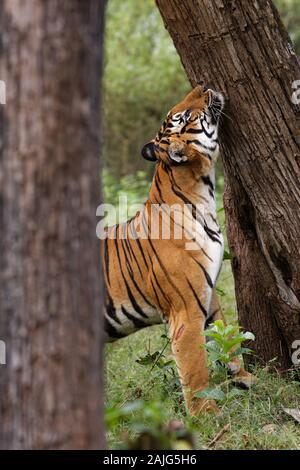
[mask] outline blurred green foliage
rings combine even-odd
[[[190,87],[173,44],[163,24],[162,20],[153,0],[109,0],[107,11],[106,48],[106,55],[104,81],[104,110],[105,114],[104,141],[104,164],[113,174],[119,177],[144,169],[151,173],[153,165],[146,163],[140,155],[140,150],[145,143],[155,137],[157,131],[168,110],[179,100],[183,97]]]
[[[154,165],[145,161],[140,155],[140,150],[145,143],[154,137],[168,110],[183,97],[190,87],[180,60],[153,0],[109,0],[107,10],[105,55],[104,92],[104,142],[103,155],[105,168],[118,179],[127,175],[134,175],[137,171],[144,170],[146,178],[150,179]],[[298,52],[300,52],[300,0],[274,0],[280,11]],[[117,190],[113,182],[110,192]]]
[[[109,226],[124,222],[136,214],[137,211],[141,209],[142,204],[148,199],[150,184],[145,171],[140,170],[133,174],[131,174],[120,177],[115,176],[114,173],[105,168],[102,175],[103,188],[104,192],[104,199],[107,204],[111,204],[113,207],[106,213],[105,220],[105,225]]]
[[[149,183],[147,179],[147,174],[143,171],[138,171],[134,175],[130,174],[122,177],[118,179],[104,168],[103,176],[104,196],[106,202],[117,206],[120,197],[126,196],[129,205],[143,203],[147,200],[149,193]]]
[[[295,46],[295,49],[298,55],[300,55],[300,0],[274,0],[275,4],[279,10],[283,21],[286,27]]]

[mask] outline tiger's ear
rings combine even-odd
[[[144,146],[141,151],[142,157],[149,161],[156,162],[157,160],[156,154],[155,151],[154,140],[144,145]]]

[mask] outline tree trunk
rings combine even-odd
[[[101,285],[98,248],[95,232],[95,211],[99,201],[99,158],[100,88],[104,8],[104,0],[39,0],[23,1],[0,0],[0,78],[6,82],[6,106],[0,106],[0,212],[1,216],[0,267],[0,338],[6,342],[6,365],[0,365],[0,449],[97,448],[104,446],[101,410],[102,381],[101,376],[102,339],[101,326]]]
[[[292,82],[300,77],[299,62],[277,12],[270,0],[215,0],[157,0],[158,6],[192,84],[202,81],[224,92],[228,102],[226,113],[229,117],[224,121],[221,135],[222,153],[226,185],[224,201],[227,221],[227,231],[231,252],[238,310],[241,325],[255,333],[256,337],[254,348],[260,359],[265,362],[277,356],[281,369],[290,366],[293,341],[300,338],[300,165],[299,106],[292,103]]]

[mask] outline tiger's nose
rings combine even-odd
[[[211,83],[204,83],[204,81],[200,80],[198,83],[198,85],[200,85],[202,89],[202,93],[203,91],[204,93],[208,91],[208,90],[212,88]]]

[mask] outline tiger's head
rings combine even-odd
[[[155,138],[144,146],[142,150],[142,156],[146,159],[152,161],[162,161],[168,165],[176,165],[189,164],[198,165],[205,173],[217,157],[219,152],[218,133],[218,129],[219,119],[224,106],[224,99],[222,94],[199,85],[192,90],[182,101],[170,110],[158,133]]]

